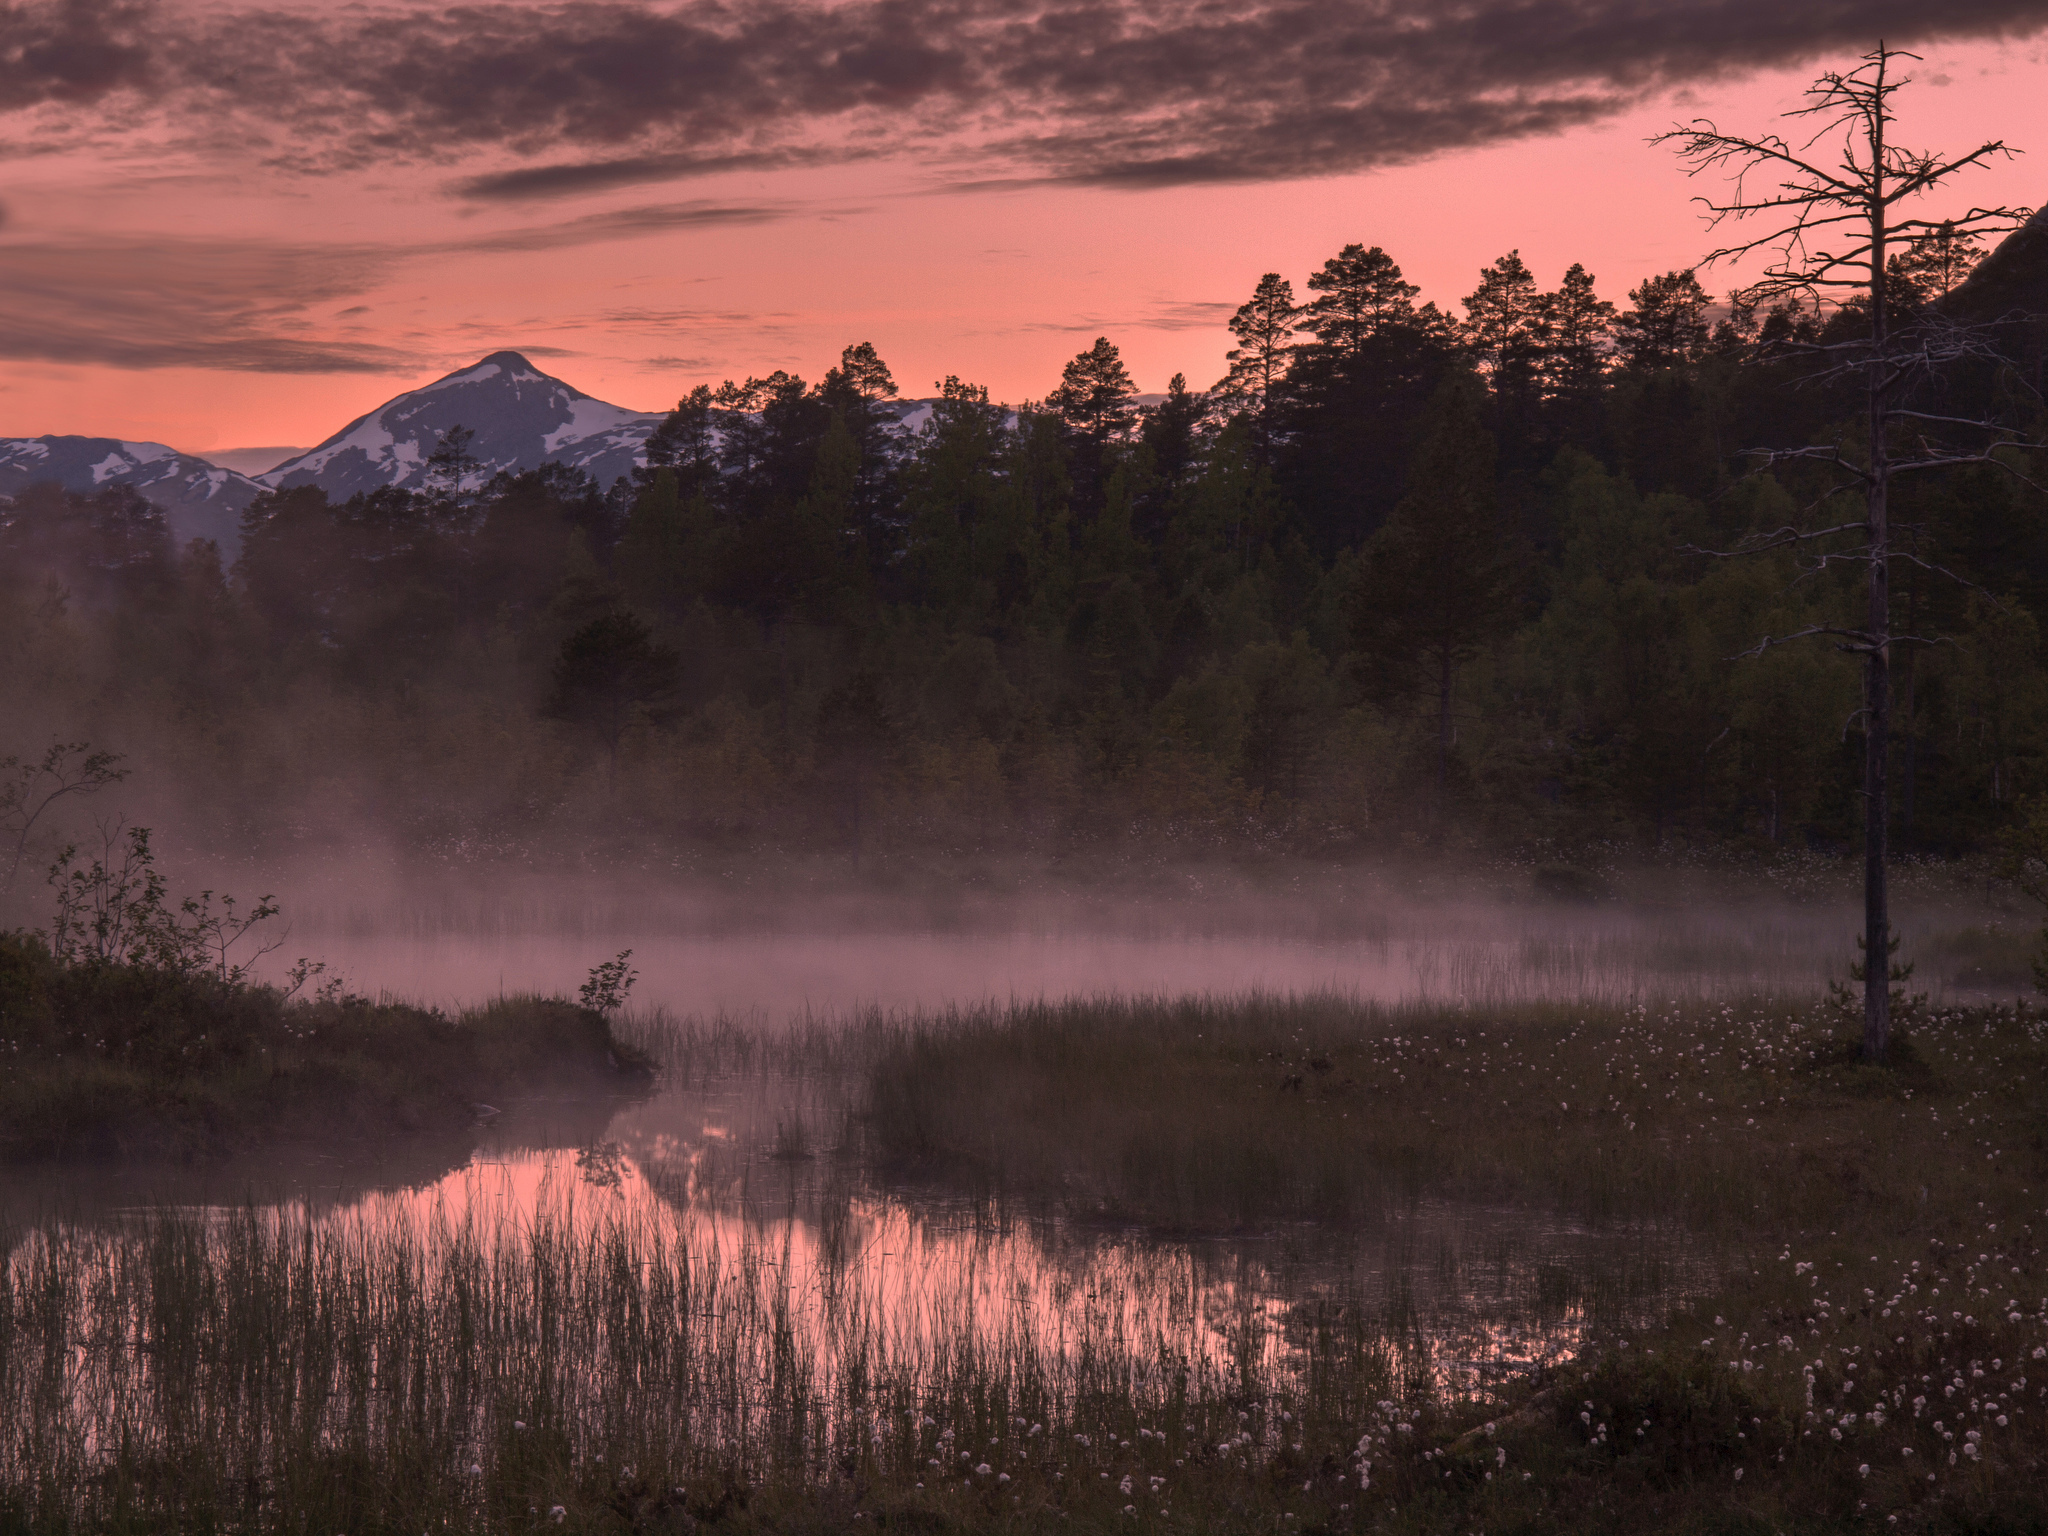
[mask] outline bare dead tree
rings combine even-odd
[[[1849,72],[1824,74],[1807,91],[1807,104],[1786,114],[1806,135],[1797,141],[1773,133],[1744,138],[1700,119],[1655,138],[1674,147],[1690,175],[1725,173],[1734,188],[1723,200],[1701,197],[1710,228],[1728,227],[1739,237],[1706,256],[1705,265],[1769,253],[1770,264],[1737,298],[1751,305],[1790,301],[1824,312],[1852,294],[1866,306],[1868,328],[1850,340],[1788,343],[1815,360],[1814,380],[1856,381],[1866,399],[1860,428],[1849,441],[1749,452],[1760,471],[1792,463],[1820,464],[1830,483],[1798,524],[1752,536],[1726,556],[1798,547],[1811,571],[1853,562],[1868,572],[1864,622],[1816,626],[1762,640],[1749,654],[1801,637],[1825,636],[1864,659],[1865,958],[1863,1055],[1881,1062],[1889,1042],[1888,775],[1892,646],[1921,641],[1892,633],[1890,571],[1894,561],[1919,559],[1895,547],[1888,503],[1898,476],[1979,463],[2019,471],[1999,450],[2020,436],[1994,423],[1916,410],[1916,388],[1965,358],[1991,356],[1990,333],[1924,313],[1901,316],[1887,291],[1889,255],[1903,246],[1937,233],[1953,240],[2016,229],[2028,210],[1974,207],[1956,218],[1916,217],[1908,205],[1962,172],[2014,153],[1998,140],[1953,157],[1893,144],[1893,98],[1910,80],[1894,70],[1898,61],[1918,57],[1880,44]],[[1861,493],[1862,517],[1831,523],[1825,512],[1839,497]]]

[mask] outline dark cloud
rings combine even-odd
[[[0,4],[0,110],[16,110],[49,102],[87,103],[123,89],[148,89],[153,83],[153,41],[149,36],[150,7],[121,0],[64,0],[58,4]]]
[[[641,206],[614,210],[549,224],[494,232],[438,245],[437,250],[487,253],[544,250],[588,244],[606,240],[661,234],[687,229],[739,224],[759,224],[788,216],[790,209],[780,205],[725,205],[700,202],[687,202]]]
[[[628,186],[670,181],[741,169],[782,169],[792,164],[818,160],[819,155],[786,151],[706,156],[682,154],[645,155],[616,159],[548,164],[469,177],[455,183],[451,189],[462,198],[480,201],[524,201],[608,190]]]
[[[0,285],[10,300],[0,311],[0,356],[132,368],[189,367],[277,373],[385,372],[413,365],[413,354],[386,347],[323,338],[304,319],[306,309],[346,298],[378,280],[392,264],[392,254],[362,249],[276,245],[243,240],[109,239],[88,241],[24,241],[0,243]]]
[[[128,368],[191,367],[278,373],[382,373],[407,370],[427,360],[420,352],[322,335],[312,315],[340,303],[337,320],[366,313],[369,306],[346,302],[380,285],[407,263],[443,257],[550,250],[727,224],[753,224],[785,216],[781,207],[687,203],[645,205],[432,244],[303,246],[256,239],[193,240],[170,237],[0,241],[0,288],[10,300],[0,311],[0,356]],[[577,356],[561,349],[526,345],[530,355]]]
[[[1666,87],[1748,69],[1858,51],[1881,35],[1894,43],[2029,33],[2048,23],[2048,0],[1693,0],[1253,0],[856,0],[798,5],[788,0],[691,0],[658,8],[641,0],[322,12],[147,9],[125,0],[0,5],[0,109],[57,101],[152,109],[215,146],[234,120],[275,164],[317,171],[409,160],[500,162],[453,184],[459,196],[486,201],[534,199],[800,160],[917,153],[956,167],[960,181],[1020,178],[1135,187],[1299,176],[1349,170],[1592,121]]]

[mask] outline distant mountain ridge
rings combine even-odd
[[[520,353],[507,349],[389,400],[317,445],[257,474],[245,474],[159,444],[58,436],[0,441],[0,498],[40,481],[54,480],[69,491],[89,493],[125,483],[164,509],[175,539],[212,538],[232,557],[239,544],[241,512],[265,491],[315,485],[335,503],[386,486],[425,489],[430,456],[455,426],[474,433],[469,448],[483,481],[499,471],[522,472],[556,461],[587,474],[602,488],[643,464],[646,441],[667,413],[634,411],[596,399],[541,371]],[[899,399],[876,403],[893,436],[909,437],[931,419],[933,400]],[[1156,403],[1160,396],[1139,396],[1139,404]]]
[[[501,351],[415,390],[398,395],[317,445],[253,476],[156,443],[57,435],[0,441],[0,498],[47,480],[83,495],[128,484],[164,510],[174,539],[211,538],[231,554],[239,545],[241,512],[268,490],[315,484],[336,502],[387,485],[424,488],[427,460],[449,430],[459,425],[475,433],[469,450],[482,465],[482,477],[559,462],[581,470],[605,487],[643,461],[645,440],[666,414],[633,411],[600,401],[542,372],[516,351]]]
[[[40,438],[0,440],[0,497],[12,495],[36,483],[54,481],[68,490],[87,494],[119,485],[131,486],[164,511],[172,536],[181,544],[193,538],[214,539],[225,551],[238,545],[241,512],[267,488],[250,477],[160,444],[68,435],[46,435]]]

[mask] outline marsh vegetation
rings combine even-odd
[[[818,1019],[787,1029],[641,1015],[620,1030],[667,1062],[662,1088],[580,1146],[536,1151],[505,1140],[437,1184],[344,1203],[149,1203],[45,1215],[9,1239],[0,1293],[0,1518],[26,1529],[515,1530],[842,1529],[859,1520],[929,1529],[1336,1530],[1972,1529],[2034,1520],[2048,1381],[2037,1089],[2048,1033],[2029,1011],[1926,1009],[1890,1068],[1858,1064],[1843,1020],[1785,1003],[1483,1010],[1250,996],[1200,1001],[1105,1001]]]

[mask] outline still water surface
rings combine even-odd
[[[210,1222],[250,1209],[323,1233],[397,1237],[424,1254],[451,1229],[529,1236],[543,1228],[655,1231],[725,1295],[805,1340],[824,1392],[850,1315],[866,1348],[905,1360],[1027,1337],[1033,1353],[1056,1358],[1115,1339],[1133,1360],[1178,1358],[1215,1370],[1279,1367],[1299,1343],[1303,1307],[1333,1305],[1367,1326],[1411,1376],[1462,1389],[1572,1352],[1590,1330],[1640,1320],[1711,1278],[1711,1260],[1671,1228],[1589,1226],[1545,1210],[1397,1201],[1379,1222],[1339,1233],[1283,1226],[1224,1236],[1169,1236],[998,1208],[939,1191],[893,1187],[836,1144],[850,1085],[755,1076],[669,1084],[637,1097],[535,1096],[502,1105],[484,1122],[414,1146],[348,1146],[205,1169],[126,1167],[17,1175],[0,1184],[0,1227],[12,1227],[11,1260],[20,1265],[39,1241],[84,1232],[118,1245],[147,1212],[170,1206]],[[1613,999],[1812,989],[1837,941],[1837,913],[1710,917],[1525,916],[1509,926],[1451,914],[1395,932],[1317,940],[1278,934],[1085,932],[604,933],[349,924],[302,927],[289,949],[326,958],[357,989],[450,1006],[516,991],[570,992],[593,962],[630,945],[642,977],[635,1004],[776,1023],[864,1006],[906,1010],[982,1001],[1096,994],[1337,990],[1385,1000]],[[787,1132],[800,1118],[812,1131],[800,1147]]]

